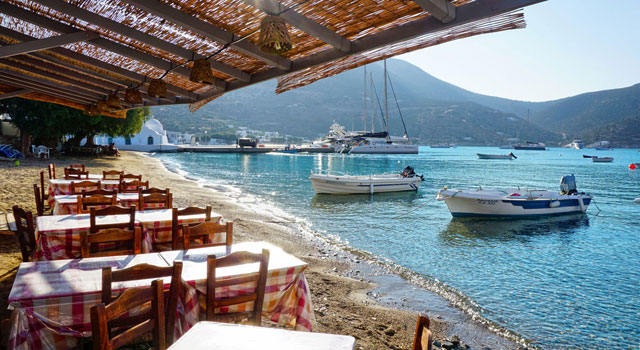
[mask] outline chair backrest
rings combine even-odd
[[[49,179],[54,179],[56,178],[55,169],[55,164],[53,163],[51,163],[48,165]]]
[[[167,208],[173,208],[172,198],[172,194],[170,193],[167,194],[155,193],[144,195],[139,191],[139,200],[140,210],[150,209]]]
[[[149,188],[149,181],[143,182],[138,180],[126,181],[120,180],[119,187],[119,191],[122,193],[138,193],[139,190],[143,188]]]
[[[267,276],[269,257],[269,250],[263,249],[260,255],[244,251],[236,252],[221,258],[216,258],[215,254],[207,257],[207,293],[206,312],[207,320],[211,321],[232,319],[239,320],[240,317],[248,319],[252,324],[260,326],[261,322],[261,316]],[[248,264],[260,262],[258,274],[243,275],[238,277],[225,278],[218,281],[216,279],[216,269],[225,267]],[[253,302],[253,308],[248,311],[216,314],[216,310],[222,307],[226,307],[243,304]],[[217,297],[216,288],[235,286],[242,285],[242,293],[238,295],[234,293],[222,293],[224,296]],[[228,289],[232,291],[233,287]]]
[[[142,181],[142,175],[126,174],[123,173],[120,177],[120,179],[121,181],[126,180],[133,180]]]
[[[120,180],[121,176],[125,174],[123,173],[125,172],[114,170],[110,171],[103,171],[103,175],[102,179],[105,180]]]
[[[136,208],[135,205],[130,207],[115,206],[111,206],[106,208],[100,209],[94,207],[90,208],[90,233],[95,233],[102,229],[113,228],[120,228],[127,229],[133,231],[135,227],[135,212]],[[129,219],[128,222],[121,223],[101,224],[97,224],[96,220],[97,216],[107,216],[109,215],[129,215]]]
[[[99,195],[85,196],[83,192],[83,196],[77,196],[77,213],[89,213],[89,207],[95,207],[102,208],[108,206],[115,206],[117,203],[117,198],[115,195],[107,196],[103,195]]]
[[[417,323],[413,346],[413,350],[432,350],[432,334],[429,328],[430,326],[430,322],[428,317],[419,314]]]
[[[133,266],[129,268],[113,271],[111,267],[103,267],[102,272],[102,303],[107,305],[112,302],[112,282],[119,282],[150,279],[154,279],[171,276],[171,282],[170,289],[164,292],[165,296],[166,342],[170,345],[173,341],[173,329],[175,324],[177,307],[178,300],[181,292],[182,279],[181,277],[183,265],[181,261],[175,261],[173,266],[165,267],[160,267],[155,265],[143,264]],[[136,318],[124,318],[112,323],[111,327],[126,326],[130,326]]]
[[[67,168],[79,170],[84,172],[85,170],[85,165],[83,164],[70,164]]]
[[[155,280],[151,283],[151,287],[139,287],[129,289],[122,293],[118,299],[107,305],[101,303],[96,305],[91,308],[91,317],[93,348],[95,350],[106,350],[117,349],[131,343],[148,332],[153,331],[153,349],[166,350],[163,286],[163,280]],[[140,323],[112,337],[110,336],[109,322],[118,318],[134,309],[141,307],[151,301],[151,310],[147,318]]]
[[[204,222],[193,226],[183,225],[183,248],[184,250],[195,248],[217,246],[223,246],[221,245],[231,246],[233,238],[233,223],[229,222],[222,224],[209,221],[210,222]],[[222,243],[213,243],[214,239],[214,235],[220,233],[225,233],[225,241]],[[194,243],[193,240],[200,240],[202,243]]]
[[[164,194],[168,195],[170,193],[170,189],[169,188],[163,189],[156,188],[154,187],[150,187],[152,188],[140,189],[139,188],[139,192],[140,192],[143,194],[154,194],[156,193],[160,194]]]
[[[43,216],[44,214],[44,204],[40,196],[41,196],[40,190],[37,184],[34,184],[33,186],[35,198],[37,213],[38,216]]]
[[[71,168],[65,168],[64,171],[65,175],[65,179],[80,179],[85,178],[83,179],[88,179],[88,172]]]
[[[173,208],[172,213],[172,249],[176,250],[181,248],[179,248],[181,242],[180,238],[182,234],[182,225],[179,224],[179,220],[180,216],[194,215],[205,214],[205,222],[211,222],[211,213],[212,211],[211,206],[207,206],[204,208],[194,207],[190,207],[183,209]],[[196,225],[194,224],[189,226]]]
[[[45,193],[44,178],[44,171],[41,171],[40,174],[40,190],[41,195],[40,196],[44,206],[44,200],[48,199],[48,195]]]
[[[35,229],[32,213],[24,210],[16,205],[12,209],[16,226],[16,234],[18,237],[21,249],[23,261],[28,261],[32,258],[36,248]]]
[[[72,195],[80,194],[83,192],[81,191],[86,191],[89,189],[100,189],[101,187],[101,182],[99,181],[94,181],[84,180],[86,181],[82,181],[72,182],[70,185],[70,190]]]
[[[100,188],[93,190],[87,190],[89,191],[84,190],[81,192],[81,196],[84,197],[96,195],[117,196],[118,190],[116,189],[112,190],[108,190]]]
[[[85,231],[80,233],[81,243],[81,250],[82,258],[111,256],[122,255],[136,255],[141,253],[141,228],[136,228],[133,230],[128,230],[116,228],[109,228],[101,230],[96,233],[89,233]],[[106,248],[107,245],[114,247],[114,249]]]

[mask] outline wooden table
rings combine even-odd
[[[174,260],[183,260],[183,284],[185,288],[179,302],[179,308],[188,314],[177,319],[175,333],[180,335],[197,323],[197,319],[191,323],[185,321],[195,313],[190,303],[197,302],[198,291],[192,285],[198,282],[187,279],[205,277],[206,255],[212,253],[222,256],[227,253],[225,248],[214,247],[181,251],[97,258],[28,262],[20,265],[8,299],[10,307],[14,309],[11,319],[11,327],[9,349],[61,349],[72,348],[78,345],[78,339],[90,336],[90,308],[101,301],[101,267],[106,266],[120,269],[143,263],[172,267]],[[288,321],[291,327],[309,323],[313,318],[310,295],[303,272],[307,264],[265,241],[233,244],[230,251],[248,250],[259,251],[263,248],[270,249],[269,276],[263,311],[264,316],[282,324]],[[113,283],[113,290],[117,292],[127,288],[149,284],[151,280]],[[250,273],[258,268],[249,264],[234,271],[219,269],[224,275]],[[166,288],[171,281],[168,276],[164,281]]]
[[[72,214],[66,215],[38,216],[36,220],[37,234],[36,254],[35,259],[40,260],[69,259],[81,257],[80,233],[90,231],[90,214]],[[172,209],[156,209],[154,210],[136,211],[136,225],[142,226],[142,246],[143,252],[151,252],[154,243],[166,243],[171,241]],[[112,215],[97,218],[97,224],[128,223],[128,215]],[[205,214],[181,216],[179,224],[197,223],[205,220]],[[212,221],[220,221],[221,215],[212,212]],[[222,235],[217,235],[213,238],[223,243]]]
[[[54,196],[54,200],[52,205],[53,209],[53,215],[77,214],[77,199],[78,195],[58,195]],[[137,207],[139,204],[139,200],[138,193],[117,193],[117,204],[123,206],[127,207],[135,204]],[[158,204],[156,203],[150,203],[153,204]]]
[[[355,343],[354,337],[350,336],[319,333],[301,332],[272,328],[220,323],[203,321],[198,323],[173,344],[169,350],[208,350],[213,349],[236,350],[349,350],[354,349]]]

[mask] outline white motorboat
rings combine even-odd
[[[481,153],[477,153],[478,158],[481,159],[506,159],[510,160],[513,159],[517,159],[517,158],[513,153],[509,153],[508,155],[485,154]]]
[[[517,188],[499,190],[495,189],[460,190],[444,188],[438,191],[437,199],[446,203],[453,217],[520,217],[543,216],[579,213],[585,213],[592,199],[589,195],[577,192],[574,175],[567,175],[561,179],[561,192],[557,192],[545,190],[523,189]]]
[[[312,172],[310,176],[311,184],[316,194],[358,194],[407,191],[417,191],[424,177],[415,174],[413,167],[408,166],[399,174],[358,175],[315,174]]]
[[[613,162],[614,158],[612,157],[599,157],[595,156],[593,157],[592,158],[592,162],[605,163],[609,163]]]

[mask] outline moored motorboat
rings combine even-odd
[[[311,173],[310,178],[313,189],[318,194],[352,194],[392,192],[405,191],[417,191],[420,185],[423,180],[422,176],[417,175],[412,167],[408,166],[399,174],[356,175],[315,174]]]
[[[583,158],[592,158],[596,157],[597,159],[597,156],[592,156],[583,154]]]
[[[592,157],[592,159],[593,162],[604,163],[609,163],[613,162],[614,158],[612,157],[598,157],[596,156]]]
[[[512,153],[510,153],[506,155],[486,154],[481,153],[477,153],[478,158],[481,159],[506,159],[510,160],[513,159],[517,159],[517,157]]]
[[[493,189],[460,190],[444,188],[438,191],[437,199],[446,203],[453,217],[522,217],[556,215],[587,212],[586,211],[593,197],[586,194],[577,192],[574,175],[567,175],[561,179],[561,192],[557,192],[545,190],[523,189],[518,188],[501,190]]]
[[[546,147],[544,143],[532,142],[527,141],[525,144],[514,145],[514,149],[517,150],[546,150]]]

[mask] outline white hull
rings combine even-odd
[[[527,191],[515,189],[510,189],[502,191],[496,190],[443,190],[438,191],[437,199],[445,202],[453,217],[523,217],[556,215],[578,213],[582,213],[586,211],[591,201],[591,196],[582,194],[561,195],[556,192],[536,190]]]
[[[348,152],[351,154],[418,154],[418,147],[420,147],[416,145],[398,144],[393,143],[389,144],[384,142],[377,142],[366,145],[355,146]]]
[[[390,192],[409,191],[417,191],[422,180],[420,177],[416,176],[406,178],[396,174],[386,175],[358,176],[321,174],[311,174],[310,178],[312,186],[315,192],[319,194],[364,194]]]
[[[605,157],[601,158],[597,157],[593,157],[592,160],[593,162],[602,163],[609,163],[613,162],[614,159],[611,157]]]
[[[481,159],[505,159],[510,160],[514,158],[510,155],[501,155],[489,154],[485,154],[477,153],[478,158]]]

